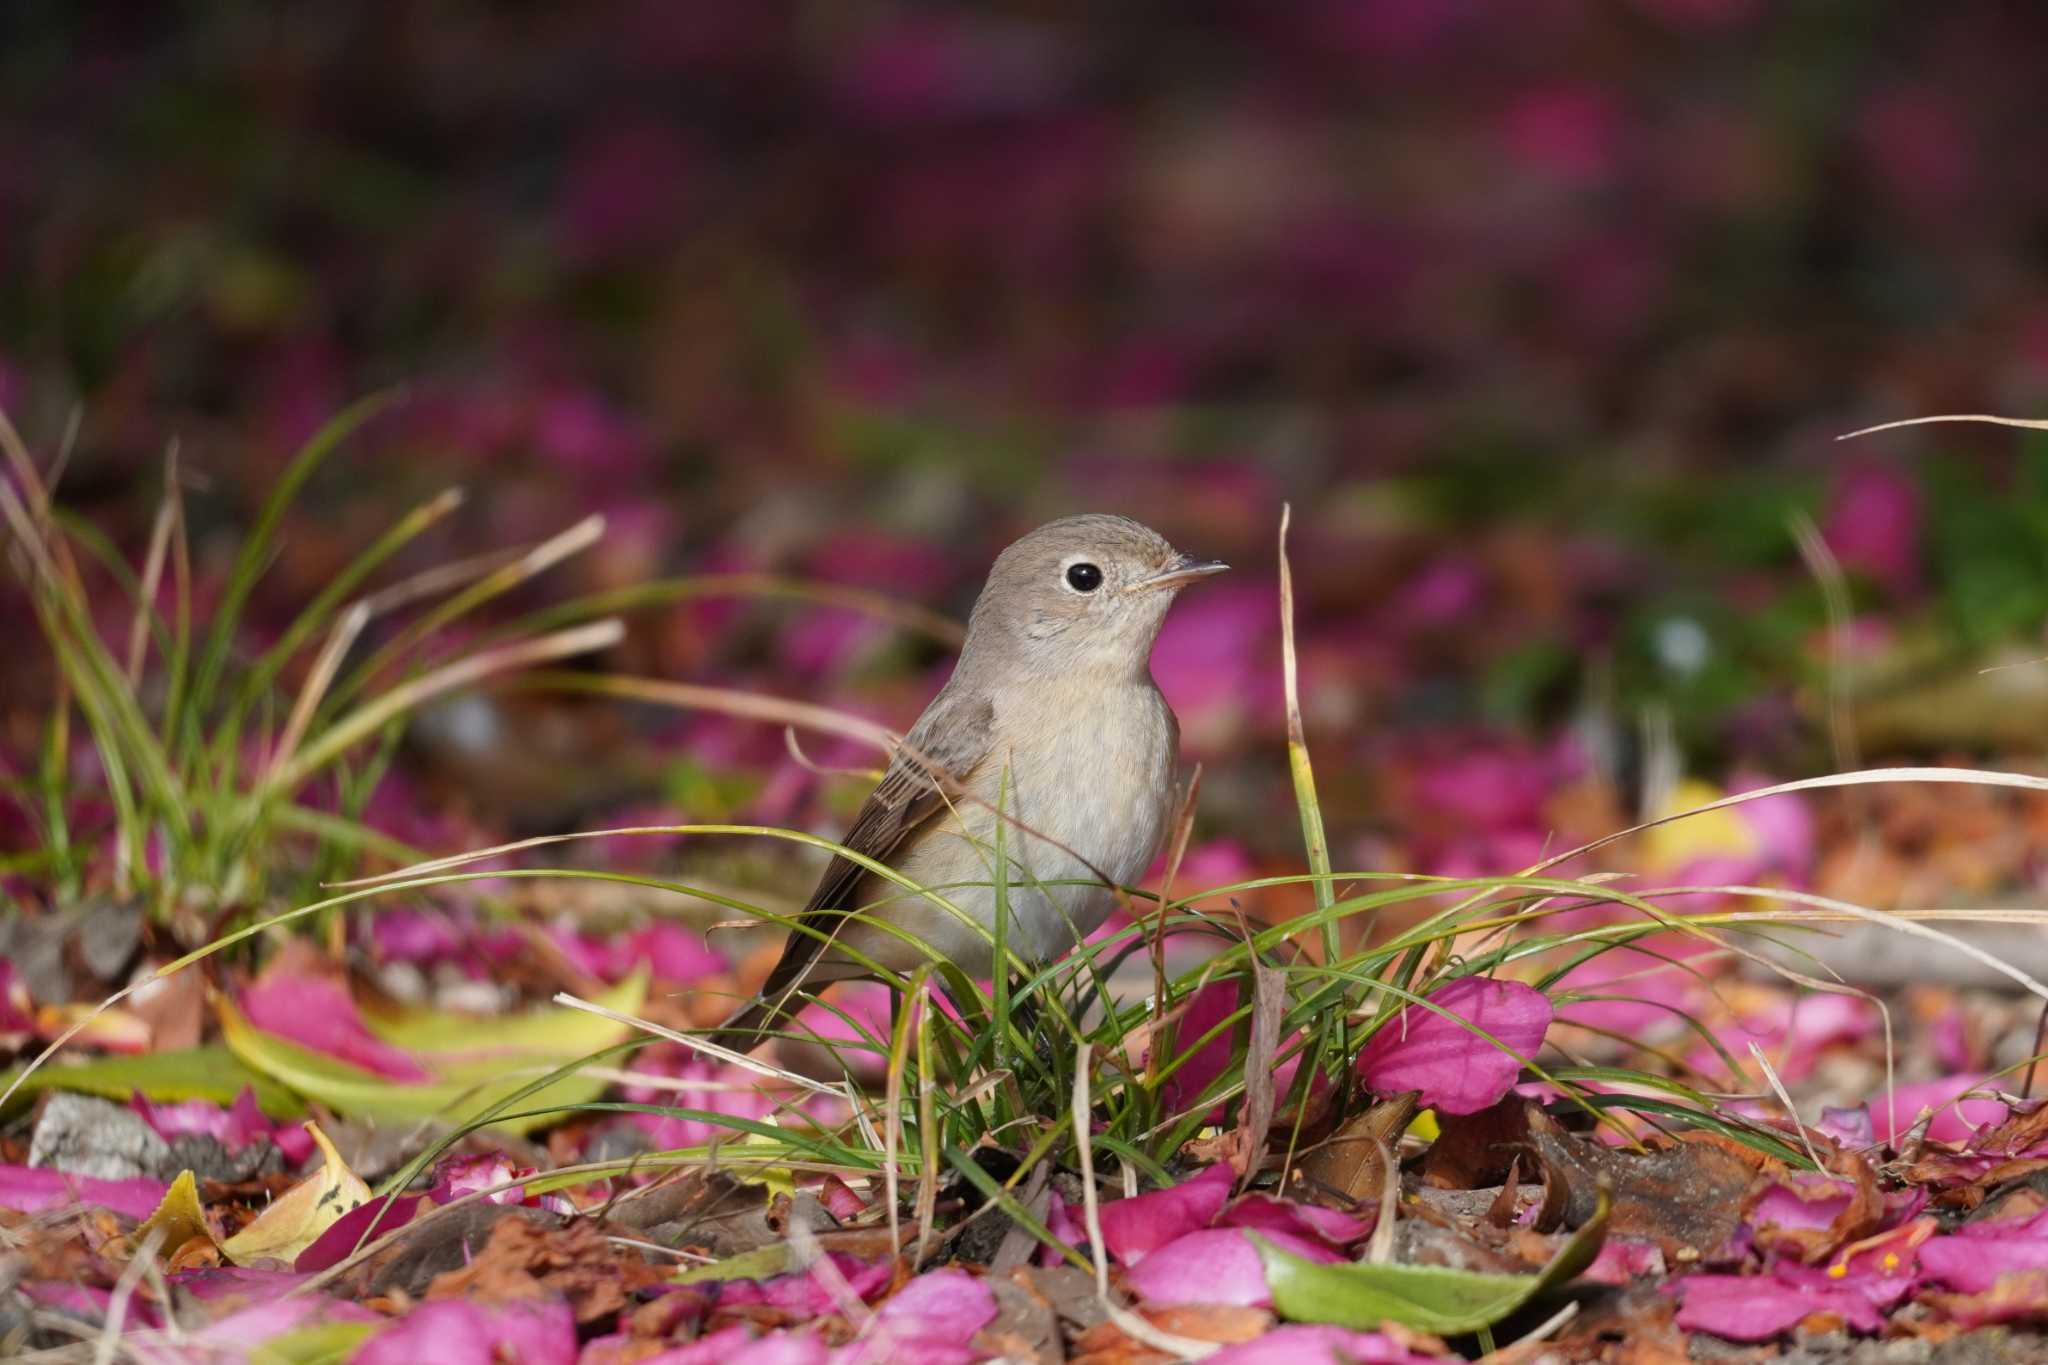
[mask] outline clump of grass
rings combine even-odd
[[[64,513],[18,432],[0,415],[0,445],[13,479],[0,481],[0,510],[13,539],[8,561],[29,597],[58,682],[35,776],[7,783],[40,834],[43,881],[59,904],[94,892],[139,899],[165,920],[274,906],[288,895],[303,899],[322,876],[349,875],[366,852],[404,863],[421,854],[363,823],[362,810],[391,760],[405,718],[428,700],[515,670],[604,648],[621,635],[617,619],[586,621],[436,657],[436,633],[602,534],[602,522],[589,521],[504,565],[454,565],[369,593],[372,575],[462,503],[453,488],[410,510],[354,558],[259,654],[238,649],[247,608],[274,556],[285,516],[316,469],[387,402],[378,398],[357,404],[323,427],[290,462],[237,551],[211,619],[195,621],[193,572],[175,450],[165,463],[165,484],[147,549],[138,568],[88,526]],[[425,600],[435,603],[351,674],[341,674],[368,626]],[[128,597],[131,623],[122,644],[104,638],[95,598],[109,579]],[[112,812],[111,829],[77,827],[73,818],[82,798],[99,798]],[[74,764],[74,725],[82,725],[95,762]]]

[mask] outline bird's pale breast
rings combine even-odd
[[[1098,926],[1116,905],[1115,895],[1099,885],[1056,885],[1061,882],[1133,882],[1143,874],[1161,843],[1172,797],[1178,729],[1158,689],[1147,679],[1102,687],[1069,680],[1005,688],[994,695],[996,734],[1003,737],[968,785],[978,801],[956,801],[954,811],[895,860],[898,872],[933,890],[986,929],[995,924],[996,806],[1012,815],[1002,834],[1010,869],[1007,889],[1008,931],[1017,950],[1029,958],[1053,958]],[[982,935],[931,899],[905,900],[893,920],[975,975],[986,976],[992,964],[990,945]],[[907,970],[925,956],[884,931],[854,924],[846,931],[848,945],[897,970]],[[900,888],[870,877],[861,900],[909,896]]]

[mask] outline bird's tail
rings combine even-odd
[[[793,1012],[790,1001],[785,994],[778,992],[776,998],[764,997],[749,1003],[703,1036],[710,1042],[744,1053],[759,1045],[771,1035],[773,1025]]]

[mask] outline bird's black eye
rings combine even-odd
[[[1075,591],[1083,593],[1093,593],[1103,584],[1103,573],[1097,565],[1085,561],[1068,566],[1065,573],[1065,581]]]

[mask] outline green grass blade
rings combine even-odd
[[[277,641],[261,655],[242,680],[210,743],[213,763],[217,764],[239,744],[243,723],[257,699],[271,689],[292,657],[325,625],[335,612],[375,571],[416,538],[462,504],[463,495],[460,489],[449,489],[408,512],[351,561],[293,620]]]
[[[342,442],[398,398],[396,392],[384,392],[359,399],[323,426],[297,453],[271,491],[250,534],[244,539],[230,572],[222,599],[217,607],[194,673],[188,704],[201,711],[212,705],[242,613],[255,587],[267,569],[284,514],[315,470]]]

